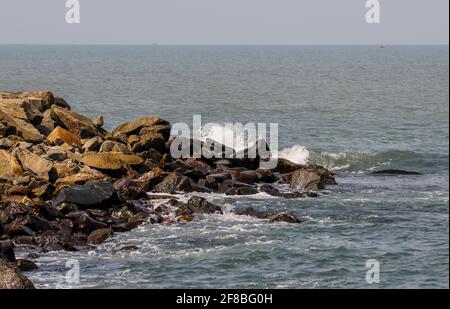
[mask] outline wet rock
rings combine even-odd
[[[285,174],[294,172],[299,169],[305,168],[305,165],[297,164],[285,159],[281,158],[278,159],[277,167],[273,170],[276,172],[278,172],[282,174]]]
[[[281,197],[287,199],[303,198],[310,197],[317,197],[318,195],[317,193],[313,192],[307,192],[309,191],[303,192],[296,192],[298,191],[290,192],[282,192],[276,188],[270,185],[266,184],[264,184],[259,188],[261,192],[263,192],[276,197]]]
[[[164,177],[163,177],[160,169],[156,168],[151,171],[147,173],[144,174],[137,179],[130,181],[130,185],[138,187],[141,190],[145,192],[151,191],[153,188],[164,180]]]
[[[30,280],[21,274],[19,270],[16,265],[12,263],[2,259],[0,259],[0,289],[34,289],[34,286]]]
[[[27,226],[31,228],[34,231],[40,233],[50,230],[54,230],[56,229],[54,225],[50,222],[42,218],[33,215],[29,217]]]
[[[90,139],[84,144],[82,148],[84,152],[98,152],[103,142],[103,138],[97,136]]]
[[[282,213],[274,215],[270,217],[271,222],[278,222],[295,223],[302,223],[303,221],[296,217],[294,214],[288,213],[284,212],[286,213]]]
[[[256,171],[238,171],[233,173],[232,172],[233,180],[235,180],[235,181],[249,184],[253,184],[258,182],[259,181],[259,177]]]
[[[67,214],[66,217],[72,220],[73,220],[73,227],[74,231],[81,232],[88,235],[94,231],[96,230],[103,229],[107,228],[107,224],[104,223],[94,219],[86,212],[80,211],[81,212],[76,212]]]
[[[52,162],[41,157],[27,150],[23,149],[17,149],[16,154],[24,169],[32,172],[42,179],[49,180],[50,176],[49,174],[53,167],[53,163]]]
[[[14,251],[13,246],[10,240],[3,240],[5,241],[0,241],[0,259],[5,259],[10,262],[14,262],[17,260],[16,259]]]
[[[99,229],[94,231],[90,234],[88,238],[87,243],[97,245],[104,243],[108,238],[112,237],[113,233],[113,230],[109,228],[102,228],[104,229]]]
[[[112,131],[112,134],[123,133],[127,135],[138,134],[142,128],[147,127],[152,127],[158,125],[168,125],[170,124],[166,121],[158,117],[144,117],[137,119],[121,125]]]
[[[59,211],[64,215],[65,215],[71,212],[75,212],[79,211],[79,206],[73,203],[68,203],[64,202],[59,204],[58,204],[56,208]]]
[[[114,199],[116,191],[111,183],[107,181],[96,181],[85,185],[75,186],[69,187],[62,190],[56,197],[53,202],[53,206],[56,207],[61,203],[73,203],[85,207],[91,207],[95,206],[100,208],[106,204],[106,205]]]
[[[119,223],[112,225],[112,229],[116,232],[127,232],[132,230],[138,227],[144,223],[146,221],[142,220],[135,220],[131,219],[127,222],[123,223]]]
[[[88,138],[100,135],[100,133],[92,121],[85,117],[77,113],[55,105],[52,105],[51,111],[52,119],[54,119],[58,125],[77,135],[81,138]]]
[[[272,170],[262,169],[255,170],[258,177],[258,182],[269,183],[273,183],[279,180],[278,179],[278,178]]]
[[[0,179],[13,179],[17,176],[21,176],[23,175],[23,171],[21,166],[18,161],[14,155],[4,150],[0,150]]]
[[[252,187],[232,187],[225,191],[225,194],[228,195],[232,195],[245,196],[258,194],[259,192],[256,188]]]
[[[61,127],[58,126],[48,135],[47,140],[53,144],[62,144],[58,141],[61,141],[65,143],[70,146],[82,147],[81,146],[81,142],[80,138],[76,135]]]
[[[170,193],[172,194],[178,192],[192,192],[193,190],[192,184],[190,179],[188,177],[177,174],[179,173],[174,172],[165,177],[163,181],[157,185],[155,187],[153,191],[156,192],[166,193]]]
[[[194,219],[194,217],[193,216],[188,214],[189,215],[183,215],[176,218],[177,222],[182,223],[192,222]]]
[[[81,162],[90,167],[103,170],[119,170],[128,166],[137,165],[141,164],[145,161],[140,157],[135,155],[127,155],[120,153],[113,153],[106,152],[102,153],[87,153],[82,156]]]
[[[300,169],[293,172],[291,180],[291,188],[295,189],[312,190],[320,190],[325,189],[325,180],[324,176],[317,173],[316,172],[303,169]]]
[[[205,198],[200,197],[196,196],[192,196],[186,204],[182,204],[176,211],[176,216],[182,216],[194,214],[215,214],[213,213],[224,214],[220,207],[208,202]]]
[[[33,231],[28,227],[16,221],[14,221],[5,226],[4,234],[9,236],[11,238],[18,236],[31,236],[33,235]]]
[[[421,173],[408,171],[392,169],[385,169],[387,170],[382,170],[373,172],[374,175],[404,175],[408,176],[409,174],[410,176],[417,175],[422,175]]]
[[[24,259],[20,259],[16,260],[16,265],[20,271],[25,272],[32,272],[38,270],[39,268],[33,261]]]

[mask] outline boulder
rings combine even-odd
[[[99,152],[117,152],[130,155],[132,153],[131,152],[128,147],[124,144],[114,141],[113,141],[108,140],[103,142],[99,150]]]
[[[103,140],[101,137],[97,136],[90,139],[86,142],[84,144],[82,148],[84,152],[97,152],[100,148],[103,142]]]
[[[34,289],[34,285],[29,279],[22,275],[16,265],[3,259],[0,259],[0,289]]]
[[[99,229],[103,229],[107,228],[107,224],[104,223],[94,219],[86,212],[80,211],[78,212],[70,213],[65,216],[73,221],[73,227],[74,231],[80,232],[89,235],[94,231]]]
[[[120,153],[105,152],[103,153],[87,153],[82,156],[81,162],[90,167],[103,170],[119,170],[129,166],[142,164],[144,161],[141,157],[134,155],[127,155]]]
[[[14,155],[5,150],[0,149],[0,179],[12,179],[17,176],[21,176],[23,175],[23,171],[18,161]]]
[[[5,99],[18,99],[27,100],[33,102],[38,102],[41,107],[41,112],[42,112],[46,109],[50,108],[51,105],[55,103],[55,98],[51,91],[45,90],[42,91],[22,92],[12,92],[14,93],[6,92],[0,92],[0,98]]]
[[[118,133],[123,133],[127,135],[130,135],[139,133],[142,128],[147,127],[152,127],[158,125],[168,125],[170,124],[166,121],[158,117],[142,117],[119,126],[112,131],[113,136],[114,135]]]
[[[88,238],[87,243],[95,245],[98,245],[103,243],[109,238],[113,235],[113,230],[109,228],[102,228],[104,229],[99,229],[94,231],[90,234]]]
[[[24,259],[19,259],[16,261],[16,265],[20,271],[25,272],[30,272],[38,270],[38,267],[33,261]]]
[[[46,136],[47,136],[52,132],[55,127],[55,123],[53,119],[51,117],[51,110],[47,110],[42,114],[42,118],[40,122],[35,126],[38,131],[42,134]]]
[[[35,143],[39,143],[43,141],[43,138],[40,132],[30,123],[26,120],[19,118],[17,118],[9,114],[7,110],[0,109],[0,121],[6,124],[8,128],[7,130],[20,137],[27,141]]]
[[[166,142],[170,138],[171,130],[171,125],[154,125],[156,126],[146,127],[142,128],[139,133],[139,136],[143,136],[149,134],[161,134]]]
[[[134,144],[132,148],[132,151],[136,153],[139,152],[145,151],[150,149],[154,149],[160,153],[164,152],[165,146],[165,141],[163,135],[159,133],[147,133],[147,134],[140,136],[140,140],[139,142]]]
[[[186,204],[182,204],[176,211],[176,217],[189,215],[194,214],[215,214],[213,213],[224,214],[220,207],[208,202],[205,198],[200,197],[196,196],[192,196]]]
[[[59,144],[58,141],[62,141],[68,145],[71,146],[81,147],[81,142],[79,137],[65,129],[58,126],[48,135],[47,140],[51,142],[53,144]]]
[[[66,160],[62,162],[57,162],[53,165],[55,173],[55,179],[59,179],[68,177],[76,174],[80,172],[80,168],[78,164],[75,162],[71,160]]]
[[[325,180],[324,175],[320,175],[320,174],[314,171],[310,171],[306,169],[300,169],[293,172],[291,179],[291,188],[295,189],[310,190],[320,190],[325,189]]]
[[[16,260],[14,251],[12,243],[8,240],[3,240],[5,241],[0,241],[0,259],[5,259],[10,262],[15,262]]]
[[[294,214],[288,213],[284,212],[286,213],[282,213],[271,216],[270,217],[271,222],[278,222],[295,223],[302,223],[303,221],[296,217]]]
[[[100,207],[104,204],[108,205],[108,204],[115,196],[116,191],[111,183],[107,181],[97,181],[83,185],[79,185],[65,188],[56,196],[53,202],[53,206],[56,207],[61,203],[73,203],[87,208],[95,206]]]
[[[75,185],[83,185],[89,182],[96,180],[107,180],[110,178],[109,177],[100,173],[96,174],[90,173],[85,173],[81,172],[76,174],[64,177],[65,178],[59,178],[55,183],[56,189],[57,187],[56,192],[59,192],[62,188],[67,187],[71,187]]]
[[[163,181],[156,185],[153,191],[156,192],[166,193],[187,192],[191,192],[194,190],[190,179],[175,172],[174,172],[165,177]]]
[[[96,127],[91,120],[77,113],[55,105],[52,105],[51,111],[52,119],[54,119],[58,125],[63,127],[69,131],[77,135],[81,138],[88,138],[100,135],[100,133]]]
[[[16,154],[24,169],[32,172],[42,179],[49,180],[50,178],[49,174],[53,167],[53,163],[49,160],[47,160],[27,150],[18,148]]]
[[[277,166],[274,170],[274,171],[283,174],[291,173],[299,169],[305,168],[305,165],[297,164],[292,162],[286,159],[280,158],[278,160]]]

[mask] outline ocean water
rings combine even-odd
[[[191,224],[166,226],[147,224],[129,233],[117,234],[105,244],[91,251],[46,253],[37,260],[40,271],[28,274],[39,288],[390,288],[449,288],[449,77],[448,46],[388,46],[383,49],[373,46],[308,46],[286,47],[242,46],[0,46],[0,91],[19,91],[37,89],[49,89],[69,102],[76,111],[91,117],[103,114],[108,130],[121,123],[143,115],[158,115],[172,122],[192,122],[192,115],[201,114],[204,122],[279,122],[279,141],[283,156],[297,162],[319,163],[335,171],[339,186],[330,187],[317,199],[284,200],[263,195],[235,198],[209,194],[208,199],[227,210],[224,216],[211,215],[200,217]],[[306,224],[297,225],[267,222],[234,215],[232,210],[250,206],[261,210],[290,211],[308,220]],[[81,270],[81,281],[78,285],[65,281],[68,259],[78,259]],[[366,261],[376,259],[380,264],[380,283],[371,285],[366,282]],[[372,176],[371,170],[395,168],[421,172],[423,176]],[[130,244],[138,247],[136,251],[124,251],[119,249]]]

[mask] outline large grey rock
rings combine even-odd
[[[67,203],[73,203],[82,206],[89,207],[96,206],[98,207],[102,204],[113,198],[116,191],[111,183],[107,181],[95,181],[97,182],[89,183],[84,185],[74,186],[62,189],[60,193],[56,197],[53,202],[53,204],[55,207],[64,202]]]

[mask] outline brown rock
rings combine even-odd
[[[91,120],[75,112],[53,105],[51,109],[51,114],[53,119],[61,126],[73,133],[77,135],[81,138],[87,138],[100,135],[100,133]]]
[[[127,155],[120,153],[103,152],[105,153],[87,153],[82,156],[81,162],[90,167],[103,170],[118,170],[123,168],[127,166],[143,164],[144,160],[140,157],[135,155]]]
[[[300,169],[293,172],[291,180],[291,188],[295,189],[310,190],[320,190],[325,189],[325,180],[324,176],[314,171],[310,171],[305,169]]]
[[[25,120],[21,118],[17,118],[9,114],[7,110],[0,107],[0,121],[4,122],[8,128],[10,130],[14,132],[14,134],[19,136],[25,140],[30,142],[37,143],[42,142],[43,138],[40,132],[30,123],[29,123],[27,119]]]
[[[94,151],[95,152],[99,150],[103,142],[103,138],[97,136],[90,139],[84,144],[82,148],[84,151],[85,152],[90,152]]]
[[[19,163],[14,155],[4,150],[0,150],[0,179],[10,179],[15,177],[16,176],[21,176],[23,175],[23,171]]]
[[[138,132],[144,127],[150,127],[158,125],[166,125],[170,124],[166,121],[158,117],[142,117],[119,126],[115,129],[112,131],[113,135],[117,133],[123,133],[128,135],[140,133]]]
[[[132,148],[132,151],[136,153],[139,152],[145,151],[150,149],[154,149],[160,153],[164,152],[165,146],[165,141],[163,135],[159,133],[150,133],[140,136],[140,140],[139,143],[135,143]]]
[[[47,138],[51,143],[56,144],[58,140],[62,141],[67,144],[71,146],[81,146],[81,142],[79,137],[65,129],[58,126],[49,134]]]
[[[55,123],[53,119],[51,117],[51,110],[47,110],[42,114],[42,118],[40,122],[40,123],[35,126],[41,134],[47,136],[52,132],[55,127]]]
[[[53,169],[53,164],[52,162],[41,157],[27,150],[23,149],[17,149],[16,154],[24,169],[32,172],[42,179],[49,180],[49,172]]]

